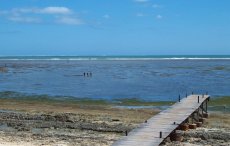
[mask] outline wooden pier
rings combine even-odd
[[[189,123],[199,127],[201,123],[204,119],[203,116],[206,114],[207,117],[207,102],[209,101],[210,97],[209,95],[191,95],[183,98],[182,100],[180,96],[179,95],[178,102],[173,105],[169,108],[168,109],[161,112],[155,116],[151,118],[144,123],[140,124],[137,128],[129,132],[126,132],[126,136],[123,137],[119,140],[115,142],[112,146],[157,146],[161,144],[164,140],[165,139],[169,137],[175,137],[175,134],[176,130],[181,129],[182,125]]]

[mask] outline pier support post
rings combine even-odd
[[[192,113],[192,125],[194,122],[194,113]]]
[[[185,131],[189,130],[189,125],[186,123],[180,125],[180,130]]]
[[[159,135],[161,139],[162,137],[162,131],[160,131],[160,135]]]
[[[207,123],[206,122],[206,118],[200,118],[199,121],[200,122],[203,124]]]
[[[208,113],[204,113],[203,117],[206,118],[210,117],[209,116]]]
[[[179,103],[181,101],[180,94],[179,96]]]
[[[199,95],[198,97],[198,104],[199,102]]]
[[[202,105],[202,118],[204,114],[204,104],[202,103],[201,107]]]
[[[202,122],[196,122],[197,127],[201,127],[202,126]]]
[[[195,124],[189,124],[189,129],[196,129],[197,127],[197,125]]]
[[[178,130],[180,131],[177,130],[173,132],[170,136],[170,140],[173,141],[177,141],[181,142],[183,139],[183,133],[185,132]]]
[[[189,123],[189,116],[186,120],[186,123]]]
[[[208,102],[207,104],[208,100],[206,98],[204,105],[205,103],[205,108],[204,109],[205,113],[203,113],[203,117],[206,118],[208,118],[208,108],[207,110],[208,106]]]

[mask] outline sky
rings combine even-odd
[[[230,0],[0,0],[0,56],[9,56],[60,55],[69,55],[73,56],[90,55],[230,55]]]

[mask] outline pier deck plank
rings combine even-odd
[[[176,103],[169,108],[152,117],[145,123],[140,124],[137,128],[128,133],[128,136],[124,136],[119,140],[115,142],[112,146],[157,146],[166,138],[177,128],[179,124],[183,123],[190,115],[198,109],[205,100],[210,97],[209,95],[191,95],[189,96],[184,98],[179,102]],[[160,138],[160,130],[162,133],[162,138]],[[199,104],[198,101],[198,96],[199,96]],[[173,123],[176,122],[176,124]]]

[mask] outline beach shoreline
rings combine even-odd
[[[54,103],[33,100],[5,99],[0,99],[0,104],[1,108],[0,115],[0,145],[76,145],[110,145],[124,134],[125,131],[129,131],[134,128],[140,123],[149,118],[153,115],[157,114],[160,110],[144,109],[133,109],[115,108],[109,105],[99,105],[79,104],[75,104],[60,102],[52,102]]]
[[[79,104],[75,103],[60,101],[55,101],[50,102],[42,100],[9,99],[5,98],[0,100],[0,105],[1,109],[0,114],[0,145],[74,145],[100,145],[105,146],[110,145],[115,141],[125,135],[125,131],[129,131],[136,127],[141,123],[160,112],[160,109],[149,108],[121,108],[108,104],[97,104],[99,103],[91,104],[83,103],[79,101]],[[206,128],[229,129],[230,125],[230,116],[229,112],[223,111],[211,111],[210,120]],[[133,101],[132,104],[126,104],[129,105],[134,105]],[[142,106],[145,107],[147,105],[143,104]],[[142,105],[139,102],[138,106]],[[226,98],[224,102],[226,105]],[[224,119],[221,122],[220,119]]]

